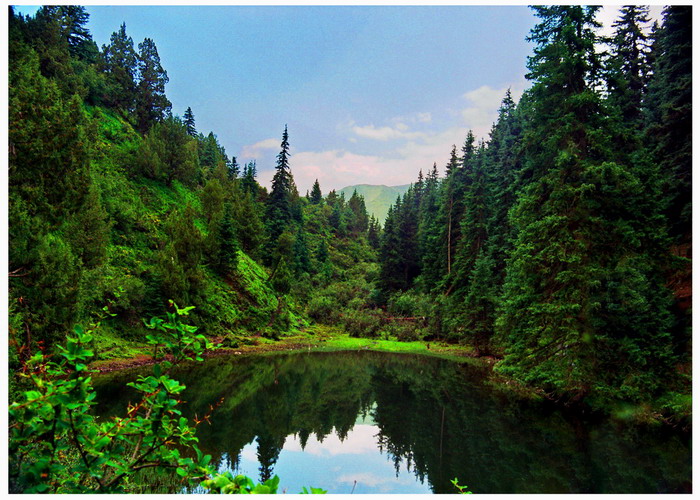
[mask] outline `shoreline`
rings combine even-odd
[[[621,413],[617,407],[618,403],[612,402],[605,408],[594,408],[584,405],[573,407],[553,397],[540,388],[531,387],[495,372],[493,368],[498,359],[492,356],[476,356],[470,346],[433,341],[403,341],[351,337],[347,334],[332,327],[320,327],[321,335],[316,332],[315,327],[288,335],[275,340],[259,336],[248,337],[241,339],[245,344],[234,347],[222,347],[205,351],[203,355],[204,359],[228,356],[232,357],[281,353],[360,351],[370,351],[400,354],[410,354],[435,357],[461,363],[475,364],[489,370],[488,380],[495,390],[509,392],[523,399],[547,401],[567,411],[572,411],[590,416],[607,414],[612,418],[623,420],[633,420],[640,424],[653,425],[661,425],[692,433],[692,416],[688,417],[681,415],[664,416],[656,409],[647,404],[641,404],[629,413],[633,406],[622,404],[627,410],[626,415]],[[151,366],[156,362],[150,354],[143,353],[135,356],[98,360],[91,363],[89,368],[97,371],[99,375]],[[222,338],[212,339],[216,343],[220,343]]]

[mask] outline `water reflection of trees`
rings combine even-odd
[[[586,423],[540,403],[520,401],[483,383],[483,369],[430,358],[364,352],[267,356],[235,360],[217,359],[188,368],[179,375],[188,387],[185,397],[190,414],[205,414],[209,406],[224,396],[224,402],[211,417],[212,425],[199,427],[200,446],[221,467],[235,467],[242,447],[256,439],[261,481],[271,476],[287,436],[296,434],[303,449],[312,434],[320,441],[334,431],[344,441],[360,414],[369,413],[378,427],[380,448],[390,456],[398,472],[403,463],[437,493],[454,493],[450,480],[457,477],[475,492],[635,492],[680,491],[690,486],[690,451],[679,435],[655,436],[643,428]]]

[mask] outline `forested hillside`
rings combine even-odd
[[[375,253],[368,241],[368,219],[361,197],[321,196],[320,188],[307,198],[299,196],[289,167],[289,138],[285,127],[271,191],[257,184],[255,161],[241,166],[219,143],[214,132],[197,132],[194,114],[190,107],[177,117],[166,95],[167,72],[161,65],[155,41],[146,39],[136,47],[123,23],[113,34],[108,45],[98,48],[86,28],[88,14],[83,7],[43,7],[33,19],[10,14],[10,204],[9,300],[11,353],[15,363],[41,343],[46,347],[62,341],[75,323],[89,324],[102,318],[101,333],[96,340],[98,354],[123,344],[122,340],[144,341],[143,319],[164,313],[171,298],[179,305],[196,306],[191,320],[211,337],[275,336],[307,325],[304,304],[323,302],[326,287],[340,288],[347,278],[358,276],[360,289],[337,292],[330,309],[337,310],[337,302],[370,291],[363,277],[375,267]],[[373,222],[371,238],[377,245],[377,226]]]
[[[599,36],[595,6],[533,7],[539,20],[529,36],[534,51],[527,61],[529,88],[517,102],[508,90],[487,138],[468,132],[462,144],[453,146],[444,172],[428,164],[415,181],[390,201],[373,198],[387,191],[357,186],[350,192],[323,191],[317,180],[307,196],[300,196],[293,175],[293,130],[279,124],[280,142],[271,187],[259,184],[255,160],[242,164],[220,144],[215,131],[199,130],[194,109],[174,110],[164,88],[169,80],[152,38],[135,43],[124,24],[116,26],[108,44],[98,47],[87,28],[89,13],[81,6],[46,6],[29,18],[9,10],[8,278],[11,490],[31,492],[136,492],[151,482],[143,469],[166,473],[169,482],[221,492],[275,492],[279,481],[268,467],[257,486],[248,477],[219,474],[197,447],[194,430],[176,407],[184,386],[168,376],[174,364],[199,360],[212,345],[275,344],[284,337],[368,338],[363,345],[411,341],[428,355],[443,347],[475,361],[499,387],[584,410],[689,427],[691,412],[691,316],[692,12],[689,6],[665,7],[662,22],[647,33],[647,8],[622,7],[609,40]],[[89,373],[92,361],[145,355],[146,348],[156,362],[151,374],[128,384],[143,396],[123,417],[101,420],[90,409],[96,396]],[[403,402],[413,379],[426,381],[435,398],[451,395],[434,387],[422,370],[401,382]],[[391,204],[385,217],[368,213],[366,200],[372,195],[372,205]],[[254,403],[278,413],[280,406],[267,392]],[[210,402],[204,416],[195,414],[196,427],[218,407]],[[265,375],[278,384],[276,364]],[[439,462],[442,468],[443,429],[440,425]]]
[[[274,339],[317,323],[338,327],[353,336],[462,343],[466,354],[497,358],[496,371],[567,401],[583,401],[600,409],[613,399],[647,405],[671,415],[690,411],[691,102],[691,8],[682,6],[666,7],[663,22],[648,37],[640,27],[646,20],[644,7],[622,8],[606,53],[601,53],[594,8],[575,6],[535,7],[539,22],[530,35],[535,50],[527,62],[531,86],[517,103],[507,92],[488,138],[468,134],[463,144],[453,147],[444,175],[431,164],[389,210],[386,220],[369,215],[360,190],[346,197],[316,184],[307,196],[298,195],[289,154],[294,132],[282,124],[275,174],[270,189],[259,185],[255,160],[243,165],[220,145],[215,132],[197,130],[196,109],[174,110],[164,90],[169,76],[150,37],[135,45],[124,24],[116,28],[108,44],[98,48],[87,29],[88,13],[82,6],[42,7],[33,18],[9,12],[9,322],[10,370],[16,370],[39,348],[49,350],[63,342],[75,324],[102,323],[92,345],[98,357],[126,354],[129,346],[146,345],[148,330],[142,321],[170,310],[169,299],[181,306],[195,306],[188,319],[208,337],[232,346],[255,337]]]
[[[648,38],[640,27],[648,21],[646,8],[633,6],[622,8],[606,53],[600,54],[593,7],[534,7],[540,22],[530,33],[535,52],[528,60],[530,87],[517,104],[508,92],[488,138],[478,139],[470,132],[461,148],[453,148],[444,179],[435,168],[420,176],[410,190],[390,209],[384,228],[380,253],[381,271],[379,285],[383,299],[406,315],[429,317],[431,335],[465,342],[481,353],[500,357],[496,370],[571,401],[602,402],[616,398],[645,403],[660,397],[665,408],[689,407],[690,330],[691,178],[691,8],[682,6],[666,7],[663,21]]]

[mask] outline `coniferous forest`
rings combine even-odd
[[[647,8],[623,6],[603,52],[593,6],[533,6],[538,21],[528,36],[533,51],[527,62],[529,89],[516,101],[508,90],[488,137],[468,136],[451,150],[447,165],[426,165],[405,194],[396,199],[384,221],[369,215],[362,196],[326,192],[318,180],[304,196],[296,187],[290,150],[295,131],[280,123],[280,144],[271,187],[259,184],[255,160],[242,164],[219,143],[216,133],[197,129],[196,109],[174,110],[164,90],[169,78],[154,40],[133,41],[126,25],[116,26],[108,44],[98,47],[87,28],[90,10],[80,6],[45,6],[33,18],[9,11],[8,291],[10,410],[11,490],[40,492],[119,491],[138,469],[168,467],[215,492],[257,487],[211,476],[206,457],[184,458],[177,446],[193,446],[189,427],[172,413],[178,389],[165,374],[173,360],[200,359],[206,347],[272,346],[292,335],[333,336],[450,346],[465,356],[490,360],[495,376],[573,408],[608,413],[621,404],[643,409],[644,418],[689,427],[691,406],[691,325],[692,7],[666,6],[662,21],[646,34]],[[162,349],[168,352],[163,370],[136,383],[145,400],[118,425],[108,429],[87,411],[94,394],[82,373],[91,363],[138,357]],[[77,436],[76,430],[92,426],[96,433]]]

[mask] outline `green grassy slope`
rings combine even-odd
[[[189,203],[196,209],[195,226],[205,234],[206,226],[200,199],[202,187],[188,187],[175,180],[170,186],[138,175],[133,169],[142,139],[125,120],[111,111],[97,107],[87,109],[96,124],[96,153],[92,165],[95,181],[101,191],[110,227],[110,235],[107,247],[107,262],[90,273],[91,285],[82,298],[82,309],[88,315],[100,310],[106,299],[114,316],[102,322],[97,349],[105,357],[125,355],[124,348],[141,344],[146,333],[140,319],[163,314],[167,305],[159,290],[158,258],[169,238],[165,231],[165,220],[172,211]],[[281,306],[277,295],[268,279],[269,271],[239,250],[237,270],[223,277],[201,263],[198,267],[199,292],[192,298],[192,303],[178,305],[196,305],[191,320],[208,336],[234,338],[260,335],[274,337],[307,325],[292,297],[283,296]],[[84,316],[81,321],[86,324],[90,318]]]

